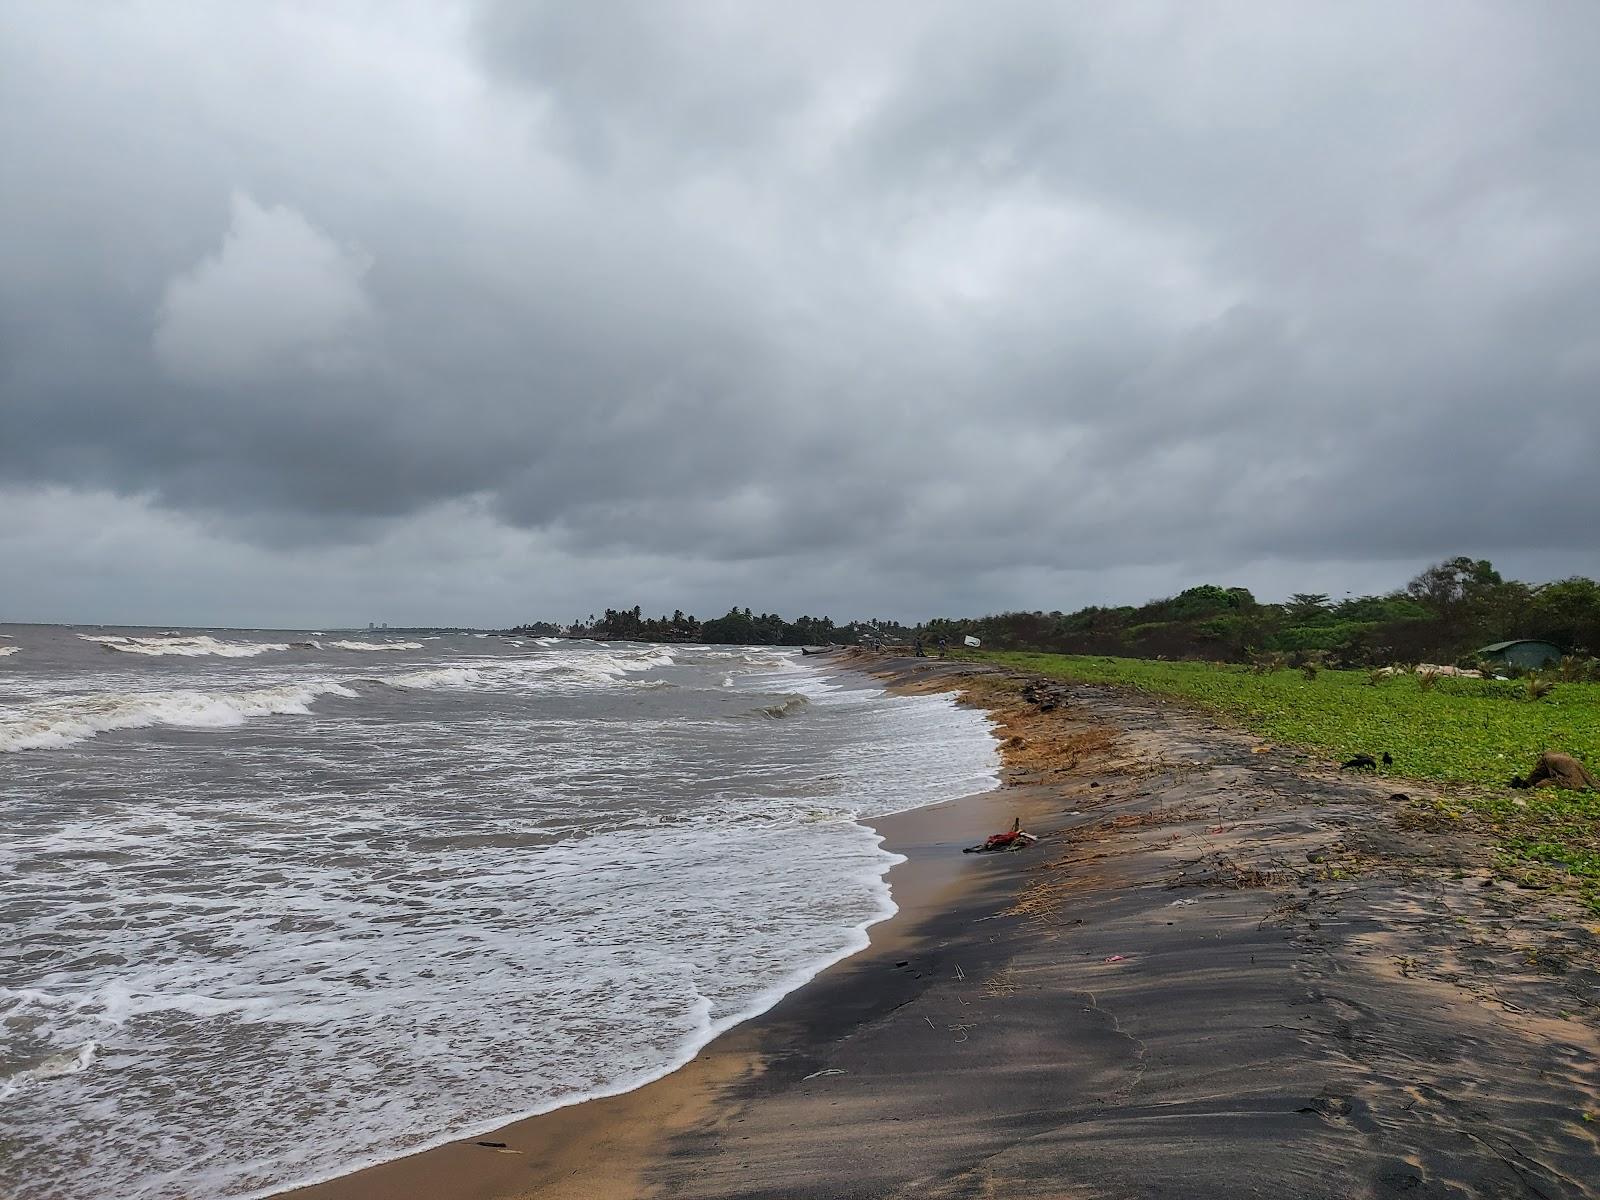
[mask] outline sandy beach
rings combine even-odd
[[[1600,954],[1594,918],[1562,898],[1506,886],[1471,828],[1428,820],[1416,786],[1359,778],[1168,705],[1088,686],[1044,686],[931,660],[852,659],[902,689],[960,689],[992,712],[1008,760],[1002,789],[875,822],[889,847],[908,857],[889,877],[900,913],[872,929],[872,945],[713,1043],[679,1072],[625,1095],[588,1102],[289,1194],[299,1200],[510,1200],[514,1198],[1174,1197],[1585,1196],[1600,1194]],[[962,850],[1017,817],[1042,841],[1020,853],[963,856]]]

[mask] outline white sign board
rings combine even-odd
[[[964,643],[967,647],[974,648],[979,648],[981,644],[980,639],[970,635],[964,636]]]

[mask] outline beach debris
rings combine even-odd
[[[1484,672],[1474,669],[1445,664],[1420,663],[1413,666],[1389,666],[1377,669],[1371,673],[1374,678],[1387,678],[1399,675],[1411,674],[1421,676],[1468,678],[1485,678]]]
[[[819,1071],[803,1077],[802,1082],[824,1077],[846,1075],[848,1071],[841,1069],[833,1068]]]
[[[480,1147],[495,1149],[503,1149],[507,1148],[507,1143],[496,1141],[479,1140],[474,1143]]]
[[[1547,788],[1577,791],[1600,790],[1600,784],[1581,761],[1568,754],[1552,751],[1541,752],[1534,768],[1527,777],[1515,776],[1508,783],[1513,788]]]
[[[1020,829],[1020,817],[1016,817],[1010,831],[992,835],[981,845],[964,848],[963,853],[980,853],[1021,850],[1037,842],[1038,838]]]
[[[1193,905],[1198,902],[1199,897],[1192,897],[1175,900],[1170,903],[1168,907],[1173,907]]]
[[[1357,769],[1369,769],[1376,770],[1378,763],[1371,755],[1363,753],[1356,755],[1347,761],[1341,764],[1340,770]]]
[[[1114,954],[1103,959],[1103,962],[1109,964],[1127,961],[1127,956],[1120,954]]]
[[[1068,703],[1069,698],[1066,687],[1032,680],[1021,689],[1021,697],[1029,703],[1036,705],[1041,713],[1049,713]]]

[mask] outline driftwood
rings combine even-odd
[[[1014,819],[1012,829],[1008,832],[992,835],[981,845],[964,848],[963,853],[986,853],[1021,850],[1037,842],[1037,837],[1020,830],[1020,817]]]

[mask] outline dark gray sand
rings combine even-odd
[[[1593,917],[1564,900],[1493,882],[1481,839],[1390,794],[1417,787],[1349,777],[1167,705],[1077,686],[1045,713],[990,679],[976,682],[1012,744],[1002,791],[882,821],[888,844],[911,858],[890,877],[903,914],[875,931],[873,945],[710,1047],[688,1069],[638,1092],[525,1121],[502,1134],[507,1153],[462,1143],[308,1190],[306,1197],[639,1196],[714,1198],[1045,1197],[1564,1197],[1600,1195],[1600,942]],[[960,847],[1007,826],[1015,813],[1042,843],[1020,853],[962,857]],[[961,668],[932,660],[886,660],[870,664],[902,686],[921,688]]]

